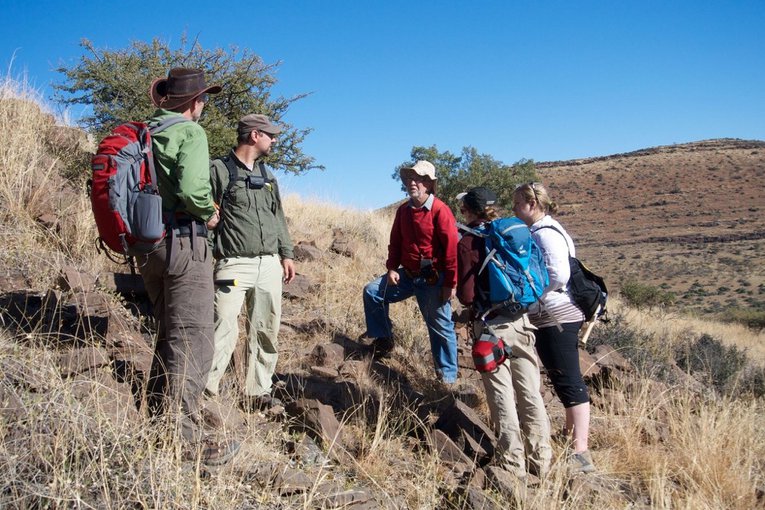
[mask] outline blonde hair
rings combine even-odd
[[[529,202],[533,201],[537,203],[541,210],[547,214],[555,214],[558,210],[558,206],[550,197],[549,193],[542,183],[538,182],[528,182],[520,185],[516,187],[515,192],[523,197],[524,201]]]

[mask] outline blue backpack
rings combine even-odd
[[[490,309],[483,311],[482,318],[491,312],[499,312],[505,315],[518,316],[526,311],[530,305],[538,301],[549,284],[549,278],[541,250],[532,237],[529,229],[525,223],[516,217],[498,219],[485,223],[478,229],[472,229],[459,224],[459,227],[485,239],[486,257],[478,273],[488,270]]]

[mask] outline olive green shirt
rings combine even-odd
[[[154,159],[159,191],[163,202],[163,209],[166,214],[185,213],[205,223],[212,217],[215,211],[209,177],[209,153],[207,137],[203,128],[196,122],[189,121],[176,124],[152,136]],[[148,122],[151,126],[168,117],[182,114],[158,108]]]
[[[293,245],[287,227],[277,182],[272,172],[266,168],[266,176],[271,182],[260,189],[250,189],[243,180],[249,175],[260,176],[260,171],[256,163],[254,171],[250,171],[236,156],[233,151],[228,155],[237,163],[238,178],[226,199],[222,198],[229,185],[229,172],[223,159],[214,159],[210,165],[210,178],[216,203],[220,204],[221,220],[216,230],[213,243],[215,258],[220,259],[230,257],[250,257],[277,254],[283,259],[293,259]]]

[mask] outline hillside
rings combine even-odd
[[[666,288],[678,295],[678,305],[705,314],[720,312],[729,307],[765,310],[765,228],[761,216],[765,210],[765,142],[733,139],[719,139],[664,146],[615,155],[574,160],[537,163],[537,170],[561,208],[559,218],[576,240],[580,258],[616,284],[630,279]]]
[[[762,431],[765,372],[763,351],[744,351],[742,347],[765,345],[763,335],[743,327],[682,317],[670,310],[638,311],[611,299],[611,323],[598,324],[579,358],[593,403],[590,447],[598,471],[585,476],[570,473],[566,461],[571,445],[560,433],[553,438],[554,463],[547,477],[516,478],[494,461],[498,441],[489,425],[488,409],[479,374],[473,369],[463,314],[458,313],[460,384],[449,389],[435,381],[426,331],[413,299],[391,306],[397,344],[390,358],[374,361],[364,339],[361,288],[382,270],[392,215],[353,211],[285,196],[285,209],[296,250],[298,278],[284,289],[275,390],[285,408],[267,413],[244,412],[238,403],[243,376],[240,350],[225,377],[218,397],[204,398],[202,418],[208,435],[241,441],[241,452],[229,465],[208,467],[184,457],[176,433],[178,413],[170,411],[160,423],[147,418],[145,386],[152,355],[154,330],[145,297],[125,267],[111,262],[94,247],[95,229],[80,171],[88,162],[87,146],[76,136],[58,143],[52,135],[62,130],[37,105],[0,86],[0,230],[4,244],[0,261],[0,508],[42,508],[317,509],[460,509],[753,508],[765,504],[765,435]],[[545,377],[541,391],[555,432],[562,428],[564,410]]]

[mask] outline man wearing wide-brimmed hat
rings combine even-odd
[[[447,385],[455,384],[457,376],[457,346],[450,301],[454,297],[457,284],[457,250],[458,238],[455,218],[448,206],[434,195],[437,178],[433,164],[423,159],[410,166],[403,166],[399,173],[410,200],[398,207],[391,232],[386,265],[387,273],[366,285],[363,294],[367,329],[366,336],[374,339],[373,345],[375,357],[389,356],[394,346],[392,327],[388,312],[388,305],[415,296],[427,327],[437,377]]]
[[[238,450],[238,443],[215,444],[207,442],[201,426],[199,403],[211,365],[213,350],[213,280],[210,249],[206,238],[209,230],[217,225],[219,217],[213,201],[209,179],[209,150],[205,132],[198,122],[209,95],[222,91],[219,85],[207,86],[202,69],[175,68],[170,70],[167,77],[154,80],[149,91],[152,102],[158,108],[148,122],[150,126],[165,123],[170,126],[152,136],[154,160],[168,235],[154,251],[138,258],[138,263],[158,324],[157,341],[147,389],[149,413],[155,418],[177,406],[181,410],[180,434],[189,444],[183,455],[211,464],[227,462]],[[171,126],[168,119],[177,119]]]
[[[247,316],[246,376],[241,398],[242,406],[248,412],[260,410],[274,412],[282,403],[272,395],[272,378],[275,372],[278,355],[278,335],[281,313],[282,285],[294,279],[293,244],[289,234],[276,178],[261,160],[269,154],[282,128],[263,114],[247,114],[238,122],[238,145],[226,156],[212,161],[210,170],[214,198],[220,206],[221,221],[214,235],[215,281],[236,280],[236,286],[217,286],[215,296],[215,354],[206,389],[208,394],[218,395],[220,381],[234,352],[239,336],[238,318],[244,303]]]

